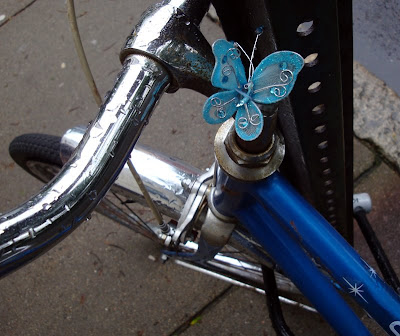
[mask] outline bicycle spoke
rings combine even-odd
[[[126,204],[124,204],[123,200],[117,195],[113,193],[113,196],[123,205],[129,210],[129,214],[125,211],[119,206],[112,201],[111,198],[106,196],[99,205],[96,211],[97,211],[117,222],[134,231],[145,236],[146,237],[155,241],[158,241],[158,238],[156,234],[142,218],[136,214],[137,213]]]

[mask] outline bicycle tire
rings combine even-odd
[[[24,134],[15,138],[9,145],[9,153],[13,160],[23,169],[43,182],[49,182],[63,165],[59,154],[60,152],[60,143],[61,139],[60,137],[46,134],[30,133],[32,134]]]
[[[9,153],[16,163],[27,172],[36,178],[45,183],[49,182],[58,172],[62,167],[63,163],[60,157],[60,147],[61,137],[45,134],[31,133],[33,134],[24,134],[15,138],[9,145]],[[183,260],[176,258],[178,264],[189,267],[208,274],[233,283],[239,285],[251,286],[263,290],[262,272],[256,260],[242,251],[238,253],[237,244],[235,247],[227,246],[219,255],[220,258],[215,259],[209,263],[188,261]],[[146,224],[142,222],[135,222],[137,226],[133,226],[132,222],[126,221],[127,216],[119,216],[117,206],[121,209],[125,205],[122,199],[123,195],[116,195],[110,191],[105,197],[95,210],[108,218],[125,226],[150,239],[155,238],[148,234],[146,227],[140,228]],[[278,275],[279,279],[280,289],[286,292],[298,293],[291,282],[282,276]],[[227,258],[233,258],[229,262],[238,264],[237,269],[226,267]],[[117,196],[119,204],[110,199]],[[112,203],[113,209],[109,208]]]

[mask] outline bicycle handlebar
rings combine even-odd
[[[142,129],[147,122],[162,93],[169,89],[170,93],[181,87],[190,88],[208,95],[215,90],[209,80],[213,66],[213,58],[209,44],[197,27],[209,5],[210,0],[167,0],[162,3],[149,8],[144,14],[121,52],[123,68],[118,76],[114,87],[96,118],[89,127],[76,151],[57,177],[44,187],[38,194],[22,205],[0,218],[0,277],[19,267],[45,251],[72,231],[80,223],[87,218],[114,182],[131,152]]]
[[[116,179],[143,128],[146,124],[160,97],[171,81],[170,77],[164,67],[147,57],[139,55],[130,55],[126,59],[112,91],[102,106],[96,119],[92,122],[79,146],[70,160],[62,169],[59,175],[48,184],[35,196],[19,207],[0,217],[0,278],[44,252],[63,238],[88,217]]]

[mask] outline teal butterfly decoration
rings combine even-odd
[[[235,128],[238,136],[244,140],[249,141],[256,139],[263,129],[263,116],[257,104],[273,104],[288,96],[292,89],[299,73],[303,67],[305,61],[299,54],[289,51],[281,51],[273,53],[262,60],[255,70],[252,61],[254,55],[255,45],[250,59],[239,44],[220,39],[213,44],[213,51],[216,61],[211,80],[213,86],[224,90],[209,97],[203,108],[204,119],[211,124],[221,123],[232,117],[235,113]],[[249,76],[247,79],[244,67],[240,58],[242,50],[250,62]]]

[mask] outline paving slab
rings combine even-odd
[[[387,83],[397,94],[400,94],[400,80],[399,76],[400,62],[400,28],[399,24],[400,10],[400,2],[396,0],[375,1],[353,0],[353,24],[354,46],[354,58],[380,79]]]
[[[205,335],[233,336],[245,336],[249,335],[249,327],[252,335],[258,335],[262,336],[275,335],[268,313],[265,303],[265,296],[259,294],[249,290],[234,287],[212,310],[199,317],[182,335],[188,336]],[[318,314],[287,305],[283,303],[282,308],[286,320],[292,331],[297,335],[317,336],[324,335],[336,335],[333,331],[323,320]]]
[[[159,248],[142,237],[95,214],[93,220],[83,225],[64,241],[45,255],[0,282],[1,291],[0,320],[2,335],[167,335],[178,327],[226,288],[227,284],[193,271],[188,271],[171,263],[162,264],[159,259],[160,253]],[[154,257],[156,261],[149,260],[149,256]]]
[[[373,166],[376,160],[376,154],[372,151],[364,144],[360,141],[354,137],[353,143],[354,149],[353,172],[353,177],[355,181],[361,174],[365,172]]]
[[[400,97],[382,81],[371,74],[368,70],[358,63],[354,61],[354,131],[358,138],[366,140],[370,142],[379,150],[384,157],[396,166],[400,172]]]
[[[0,4],[0,26],[5,24],[6,23],[16,15],[26,9],[36,1],[37,0],[3,0]]]

